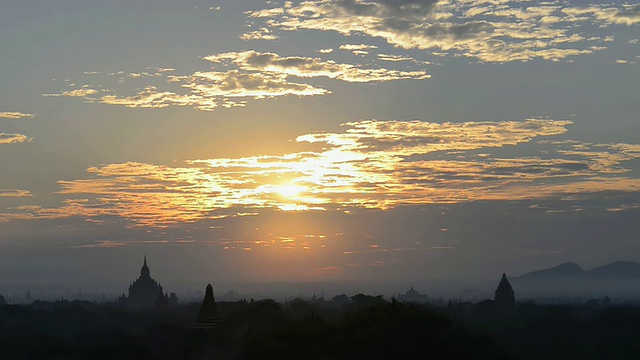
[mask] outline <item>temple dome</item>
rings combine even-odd
[[[127,297],[121,297],[121,302],[132,308],[148,308],[156,306],[158,304],[164,304],[164,301],[159,301],[159,297],[166,297],[162,287],[159,283],[150,276],[150,271],[145,255],[139,278],[134,281],[129,287],[128,293]]]

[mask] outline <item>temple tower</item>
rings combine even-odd
[[[500,308],[505,309],[515,309],[515,296],[513,288],[509,282],[505,273],[503,273],[501,280],[495,292],[495,296],[494,300],[496,305]]]
[[[218,321],[217,314],[217,306],[215,300],[212,286],[209,283],[206,288],[205,295],[202,303],[198,313],[197,322],[196,327],[201,328],[210,328],[216,325]]]
[[[129,286],[128,297],[122,298],[121,302],[132,308],[150,308],[159,305],[161,308],[164,304],[164,300],[158,298],[161,296],[164,297],[164,292],[162,286],[153,279],[150,275],[150,271],[145,255],[143,265],[140,272],[140,277]]]
[[[150,270],[147,264],[147,261],[146,256],[145,254],[143,265],[141,269],[141,278],[146,277],[150,277]]]

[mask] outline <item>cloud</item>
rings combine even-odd
[[[36,115],[26,113],[14,112],[0,112],[0,118],[15,119],[30,118],[32,118]]]
[[[525,121],[444,123],[366,120],[346,123],[342,132],[304,134],[295,139],[299,143],[318,143],[320,150],[295,152],[290,154],[189,160],[181,166],[167,166],[130,162],[88,168],[88,178],[59,182],[63,202],[59,207],[22,206],[0,216],[5,221],[20,219],[54,219],[72,217],[124,220],[133,226],[167,227],[173,224],[212,220],[250,213],[257,214],[267,211],[347,211],[352,208],[388,209],[404,205],[449,204],[484,200],[507,201],[538,199],[565,199],[568,195],[595,196],[603,193],[640,191],[640,181],[622,164],[640,157],[640,144],[601,144],[560,141],[532,141],[537,138],[564,135],[571,121],[530,119]],[[491,155],[491,150],[528,144],[529,154],[514,158]]]
[[[572,7],[563,9],[562,12],[574,19],[585,19],[586,14],[592,16],[597,20],[602,22],[605,24],[620,24],[632,26],[640,22],[640,4],[623,4],[621,8],[616,8],[594,5],[583,7]]]
[[[89,96],[97,94],[98,92],[97,90],[88,88],[84,88],[80,89],[77,89],[63,92],[60,94],[61,96],[78,97],[89,97]]]
[[[0,133],[0,144],[13,144],[27,142],[31,142],[32,138],[25,135],[20,134],[16,134]]]
[[[526,61],[538,58],[555,61],[569,57],[603,50],[604,46],[590,45],[586,35],[577,24],[587,23],[605,27],[612,23],[630,25],[640,22],[640,5],[623,5],[617,8],[600,5],[585,7],[571,7],[560,1],[551,1],[538,5],[528,2],[488,1],[476,0],[451,2],[443,1],[340,0],[336,1],[320,0],[311,0],[295,4],[287,1],[284,6],[247,13],[250,17],[266,19],[265,26],[286,31],[305,29],[337,32],[347,36],[357,34],[384,39],[389,43],[400,48],[451,52],[488,62]]]
[[[69,246],[69,248],[77,248],[81,249],[88,248],[113,248],[129,246],[136,245],[146,245],[169,244],[191,244],[195,242],[194,240],[179,239],[181,240],[120,240],[116,241],[112,240],[99,240],[94,243],[89,244],[77,245]]]
[[[343,252],[343,255],[356,255],[374,253],[404,252],[407,251],[433,250],[437,251],[450,250],[454,249],[454,247],[442,246],[436,247],[424,247],[402,248],[378,248],[366,250],[347,251]]]
[[[283,76],[269,74],[255,73],[243,73],[236,70],[232,70],[227,72],[197,72],[190,78],[190,82],[184,86],[190,88],[197,94],[201,96],[247,97],[262,98],[289,95],[305,96],[326,94],[329,91],[306,84],[290,82]]]
[[[188,75],[165,75],[175,69],[152,68],[157,71],[149,76],[162,77],[171,85],[171,90],[164,90],[155,85],[148,85],[141,90],[129,95],[121,95],[112,90],[95,90],[91,85],[85,85],[78,89],[69,90],[54,94],[44,94],[48,96],[82,97],[90,102],[124,106],[131,108],[165,108],[171,106],[188,106],[198,110],[212,111],[219,107],[232,107],[245,106],[248,99],[261,99],[292,95],[301,97],[329,94],[330,91],[310,84],[292,81],[288,79],[297,70],[302,77],[319,76],[327,76],[348,81],[384,81],[408,78],[425,78],[430,77],[424,71],[408,72],[380,69],[360,69],[352,65],[323,62],[318,59],[308,58],[284,58],[272,53],[243,52],[212,55],[206,58],[212,61],[230,60],[235,55],[238,68],[224,71],[198,71]],[[256,62],[259,57],[269,56],[274,63],[267,68]],[[106,74],[109,76],[120,76],[120,83],[125,82],[124,71]],[[298,71],[293,64],[288,69],[286,64],[291,64],[300,59]],[[247,64],[241,63],[239,56],[246,55]],[[314,60],[317,70],[312,68]],[[304,69],[304,62],[308,63]]]
[[[531,119],[524,121],[448,123],[432,123],[415,120],[411,121],[386,121],[368,120],[346,123],[347,129],[345,133],[339,134],[331,133],[309,134],[298,137],[297,141],[312,142],[325,142],[330,145],[340,146],[343,150],[366,149],[368,153],[389,151],[397,155],[403,155],[426,154],[437,151],[471,150],[483,148],[499,147],[528,142],[534,137],[560,135],[567,131],[566,126],[570,125],[571,121],[556,121]]]
[[[631,5],[629,4],[625,4],[622,9],[617,11],[613,16],[613,21],[620,24],[631,25],[635,24],[640,23],[640,4],[635,4]]]
[[[148,86],[137,94],[129,97],[119,97],[115,95],[104,95],[99,99],[101,103],[115,105],[120,105],[132,108],[163,108],[171,105],[182,106],[192,106],[197,103],[200,106],[206,106],[211,109],[217,108],[217,103],[215,102],[208,103],[196,97],[181,95],[171,92],[159,92],[155,86]]]
[[[75,89],[77,90],[67,91],[62,93],[62,95],[66,96],[77,97],[87,97],[91,95],[97,94],[97,90],[93,89]]]
[[[271,74],[245,73],[235,70],[224,72],[197,72],[190,76],[173,76],[170,81],[180,83],[183,88],[190,89],[185,95],[169,91],[160,91],[154,86],[149,86],[134,96],[124,97],[113,95],[105,95],[98,99],[101,103],[124,106],[134,108],[162,108],[170,106],[189,106],[199,110],[211,111],[220,106],[227,107],[244,106],[245,101],[234,101],[229,98],[248,98],[259,99],[290,95],[303,96],[323,95],[330,91],[305,84],[286,81],[285,77]]]
[[[86,248],[115,248],[134,245],[133,244],[133,242],[129,241],[97,241],[96,243],[90,244],[78,245],[70,246],[70,248],[77,248],[81,249]]]
[[[379,60],[393,62],[412,61],[416,62],[414,61],[416,60],[410,57],[401,55],[383,54],[378,54],[377,56]]]
[[[206,56],[206,60],[219,63],[227,61],[236,64],[240,69],[268,73],[279,74],[283,76],[314,77],[326,77],[351,82],[361,82],[388,81],[406,79],[422,80],[431,77],[426,71],[403,71],[380,68],[374,69],[364,69],[351,64],[344,64],[331,61],[324,61],[318,58],[294,56],[283,56],[273,53],[264,53],[253,51],[232,52]]]
[[[31,142],[32,138],[22,134],[0,133],[0,144],[14,144],[26,142]],[[33,118],[35,116],[32,114],[17,112],[0,112],[0,118],[13,119]],[[0,196],[2,196],[2,190],[0,190]],[[9,196],[8,194],[4,196]]]
[[[25,190],[13,189],[0,189],[0,197],[31,197],[32,195],[29,191]]]
[[[44,96],[53,97],[57,97],[61,96],[68,97],[81,97],[91,99],[94,95],[98,94],[98,91],[92,88],[88,85],[85,85],[78,89],[69,90],[58,93],[43,94]],[[95,75],[100,74],[99,72],[85,72],[85,75]]]
[[[374,45],[358,44],[344,44],[339,47],[339,49],[349,51],[356,55],[367,55],[369,52],[369,50],[375,49],[379,48],[378,47]]]
[[[267,28],[264,28],[264,27],[259,30],[248,32],[241,35],[239,36],[243,40],[275,40],[280,38],[279,36],[274,34]]]
[[[381,68],[372,69],[362,68],[356,65],[324,61],[318,58],[294,56],[283,56],[273,53],[264,53],[252,51],[215,54],[205,57],[208,61],[233,65],[238,68],[222,71],[200,71],[187,75],[167,75],[167,83],[180,85],[181,90],[162,90],[154,85],[149,85],[131,95],[120,95],[110,91],[98,91],[86,84],[81,88],[45,96],[84,97],[87,101],[133,108],[165,108],[171,106],[188,106],[198,110],[212,111],[219,107],[245,106],[248,99],[261,99],[292,95],[300,97],[329,94],[330,91],[310,84],[292,81],[288,78],[295,76],[301,78],[324,77],[350,82],[380,82],[406,79],[423,80],[431,77],[425,70],[405,71]],[[152,76],[165,76],[163,71],[159,70]],[[120,76],[125,72],[118,72]]]
[[[337,266],[328,266],[324,267],[318,268],[313,269],[314,272],[340,272],[341,270],[341,268]]]

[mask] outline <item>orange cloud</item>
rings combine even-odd
[[[13,144],[27,142],[31,142],[32,138],[25,135],[20,134],[16,134],[0,133],[0,144]]]
[[[298,136],[297,142],[323,143],[322,150],[275,155],[189,160],[181,167],[163,166],[131,162],[88,168],[89,178],[60,182],[59,194],[66,198],[59,207],[24,206],[15,209],[23,218],[108,217],[124,219],[135,226],[165,227],[174,224],[259,213],[266,210],[291,211],[347,210],[352,207],[387,209],[403,205],[446,204],[483,200],[505,201],[561,197],[574,194],[594,194],[613,191],[630,192],[640,191],[640,179],[632,177],[622,163],[640,157],[640,144],[598,144],[562,141],[540,141],[540,151],[516,158],[492,156],[489,151],[503,147],[529,143],[535,138],[563,135],[570,121],[528,119],[524,121],[447,123],[366,120],[344,124],[345,130],[338,133],[315,133]],[[4,214],[5,219],[21,218]]]
[[[31,192],[26,190],[12,189],[0,189],[0,197],[30,197],[32,196]]]

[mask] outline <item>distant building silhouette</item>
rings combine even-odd
[[[428,302],[428,298],[427,294],[421,294],[416,291],[412,286],[405,294],[401,294],[397,296],[397,300],[403,302],[407,302],[424,303]]]
[[[210,328],[216,325],[218,321],[217,314],[217,307],[213,291],[213,287],[209,283],[206,288],[205,295],[202,303],[199,310],[198,314],[196,327],[201,328]]]
[[[225,355],[225,346],[221,341],[222,338],[218,332],[217,324],[219,320],[217,316],[217,306],[214,295],[212,285],[208,284],[205,291],[205,295],[200,307],[197,318],[195,328],[191,330],[185,341],[184,354],[183,359],[189,360],[230,359],[229,353]]]
[[[495,296],[494,298],[495,304],[499,309],[510,310],[515,309],[515,296],[513,288],[509,282],[505,273],[503,273],[501,280],[498,286],[495,291]]]
[[[166,309],[168,306],[168,294],[164,294],[161,292],[159,292],[155,302],[154,307],[161,309]]]
[[[150,270],[147,264],[147,260],[145,255],[140,277],[129,286],[128,297],[123,294],[118,300],[121,303],[133,308],[148,308],[153,307],[166,308],[168,303],[168,297],[164,292],[162,286],[150,276]]]

